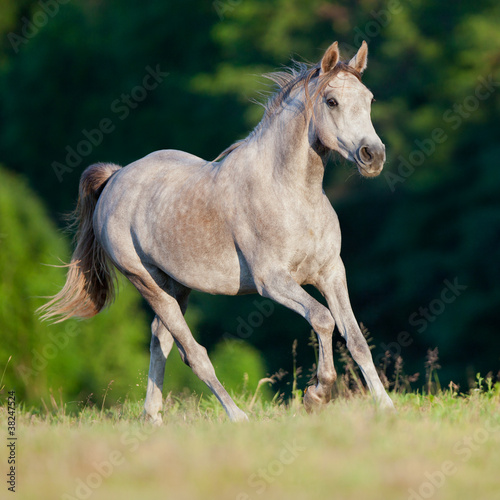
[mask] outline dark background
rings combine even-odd
[[[499,144],[500,8],[497,1],[326,1],[272,0],[172,1],[100,0],[66,2],[17,0],[2,2],[0,60],[0,156],[3,193],[0,216],[1,280],[2,365],[13,355],[5,380],[19,380],[20,370],[33,365],[33,345],[44,340],[51,330],[32,320],[32,310],[43,302],[30,297],[54,293],[62,284],[62,273],[42,279],[42,262],[57,263],[57,258],[69,259],[67,238],[53,228],[64,224],[62,215],[75,207],[79,178],[85,167],[98,160],[127,164],[155,150],[172,147],[212,160],[231,143],[247,135],[261,118],[263,109],[250,101],[271,88],[259,75],[290,63],[290,57],[317,62],[330,43],[338,39],[344,59],[353,55],[364,38],[369,44],[369,64],[363,80],[376,96],[372,114],[376,130],[386,145],[388,158],[384,173],[377,179],[362,179],[351,165],[337,159],[328,164],[324,187],[341,221],[344,257],[354,312],[375,337],[377,360],[386,348],[403,357],[407,373],[423,372],[426,349],[439,347],[441,384],[457,381],[465,391],[477,372],[497,374],[500,368],[500,341],[496,319],[500,303],[498,252],[500,241],[500,148]],[[279,306],[243,339],[257,348],[266,371],[291,370],[291,343],[298,338],[298,364],[308,369],[314,361],[313,350],[307,346],[310,328],[304,320]],[[132,292],[124,292],[130,302],[105,320],[91,320],[86,328],[88,356],[92,358],[98,334],[102,352],[108,351],[123,323],[121,342],[132,342],[118,363],[123,377],[131,379],[130,367],[146,362],[150,313],[142,308]],[[225,333],[241,339],[237,326],[251,318],[261,297],[212,297],[194,293],[189,321],[199,341],[212,351]],[[49,386],[57,389],[69,375],[62,358],[81,359],[72,388],[64,389],[64,395],[99,394],[119,369],[105,357],[89,376],[89,365],[81,360],[83,347],[71,342],[63,357],[59,353],[37,372],[38,393],[26,383],[25,396],[33,399]],[[150,67],[168,73],[155,89],[144,92],[140,87]],[[448,282],[467,287],[454,294],[446,291],[447,304],[440,298]],[[112,121],[112,133],[95,132],[104,118]],[[130,379],[114,396],[134,393]],[[68,164],[68,150],[80,151],[79,158]],[[399,332],[407,332],[411,342],[398,343]],[[36,222],[46,210],[50,219]],[[96,143],[85,148],[89,135]],[[30,210],[29,196],[38,200]],[[37,279],[36,293],[30,288]]]

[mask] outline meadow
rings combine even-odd
[[[498,317],[500,298],[498,255],[500,215],[500,63],[500,2],[491,0],[423,2],[251,0],[105,1],[5,0],[0,5],[1,58],[0,211],[0,499],[88,499],[345,500],[500,499],[500,391]],[[340,43],[342,58],[348,60],[365,40],[369,46],[369,65],[362,79],[377,98],[371,109],[374,127],[387,148],[387,163],[381,176],[366,182],[336,158],[325,166],[324,189],[340,218],[343,234],[342,248],[355,315],[371,327],[378,344],[374,360],[397,408],[396,414],[377,411],[345,346],[334,349],[339,375],[333,399],[320,413],[307,415],[301,403],[303,389],[315,367],[304,337],[306,323],[290,312],[252,296],[218,297],[193,295],[186,319],[209,353],[221,380],[251,421],[232,425],[214,399],[174,354],[168,362],[162,427],[153,427],[141,418],[147,373],[150,318],[133,286],[124,286],[114,306],[88,322],[41,323],[34,313],[44,297],[61,289],[65,269],[44,265],[70,261],[70,235],[61,235],[66,213],[74,209],[81,172],[93,162],[110,161],[125,165],[154,151],[172,147],[211,160],[231,144],[247,135],[261,120],[268,87],[259,76],[297,61],[315,61],[335,39]],[[255,383],[280,367],[289,371],[288,378],[280,371],[255,394]],[[9,411],[8,392],[16,389],[17,408]],[[422,376],[402,372],[418,370],[430,345]],[[439,384],[437,347],[444,373]],[[288,346],[297,338],[293,353],[293,370]],[[248,376],[239,390],[242,372]]]
[[[336,398],[319,413],[308,415],[302,407],[299,394],[287,401],[264,401],[249,394],[234,397],[249,416],[249,423],[231,424],[214,397],[166,397],[161,427],[154,427],[141,419],[142,402],[127,402],[107,409],[88,405],[73,413],[55,396],[40,410],[17,408],[16,493],[14,499],[134,499],[139,498],[243,500],[258,499],[372,499],[376,500],[459,499],[495,499],[500,491],[500,387],[479,379],[477,387],[466,394],[459,394],[451,387],[435,394],[409,393],[391,393],[398,411],[394,414],[377,411],[369,396],[360,393]],[[1,406],[0,427],[7,436],[7,406]],[[11,498],[4,481],[0,498]]]

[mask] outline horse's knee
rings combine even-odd
[[[328,309],[322,306],[321,309],[316,310],[311,316],[311,323],[316,333],[321,336],[325,336],[332,335],[335,327],[335,322],[332,315]]]
[[[215,375],[215,371],[208,355],[207,349],[203,346],[198,344],[193,350],[188,357],[189,362],[191,367],[193,371],[197,376],[203,380]]]
[[[205,347],[199,344],[196,344],[187,351],[183,346],[178,343],[179,352],[184,363],[192,369],[193,371],[200,379],[205,381],[215,375],[215,371],[209,358],[208,353]]]

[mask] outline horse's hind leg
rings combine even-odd
[[[182,309],[171,286],[165,283],[165,275],[157,270],[148,271],[144,269],[137,273],[126,273],[129,279],[149,303],[165,328],[173,337],[180,351],[183,360],[203,382],[205,382],[221,403],[232,421],[247,420],[246,414],[238,408],[217,378],[212,364],[205,348],[196,342],[184,318]]]
[[[144,413],[146,418],[156,425],[162,424],[162,418],[160,412],[163,406],[162,393],[164,378],[166,360],[173,346],[174,340],[171,334],[163,324],[157,315],[151,325],[152,334],[150,348],[150,363],[146,398],[144,406]],[[186,289],[177,295],[177,299],[183,315],[187,307],[188,297],[190,290]]]
[[[152,334],[150,348],[150,362],[146,398],[144,406],[144,413],[146,418],[156,425],[162,424],[162,418],[160,412],[162,408],[162,391],[164,378],[166,358],[168,357],[174,342],[173,337],[156,315],[151,326]]]

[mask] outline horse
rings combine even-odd
[[[191,289],[212,294],[235,295],[257,293],[279,303],[304,317],[317,335],[319,351],[316,384],[310,385],[302,398],[306,410],[312,411],[329,402],[336,377],[331,339],[336,324],[378,407],[393,408],[393,404],[378,376],[370,351],[350,305],[344,266],[340,256],[341,234],[338,218],[323,189],[323,179],[329,153],[335,152],[354,163],[362,177],[375,177],[381,173],[385,160],[385,147],[372,125],[370,113],[374,94],[360,81],[367,64],[368,49],[365,41],[349,62],[340,61],[338,42],[333,42],[316,65],[301,63],[270,76],[279,89],[267,102],[262,120],[246,138],[230,146],[213,161],[207,161],[186,152],[171,150],[156,151],[124,167],[109,163],[99,163],[89,166],[81,176],[75,219],[77,225],[76,246],[68,267],[65,286],[40,309],[43,320],[62,321],[73,316],[84,318],[92,317],[113,301],[115,268],[129,279],[155,312],[150,349],[151,354],[144,413],[154,424],[161,424],[162,394],[166,358],[175,342],[183,360],[210,389],[222,405],[231,421],[248,420],[247,416],[235,403],[218,379],[205,348],[195,340],[184,318]],[[326,299],[327,307],[311,296],[301,285],[315,286]]]

